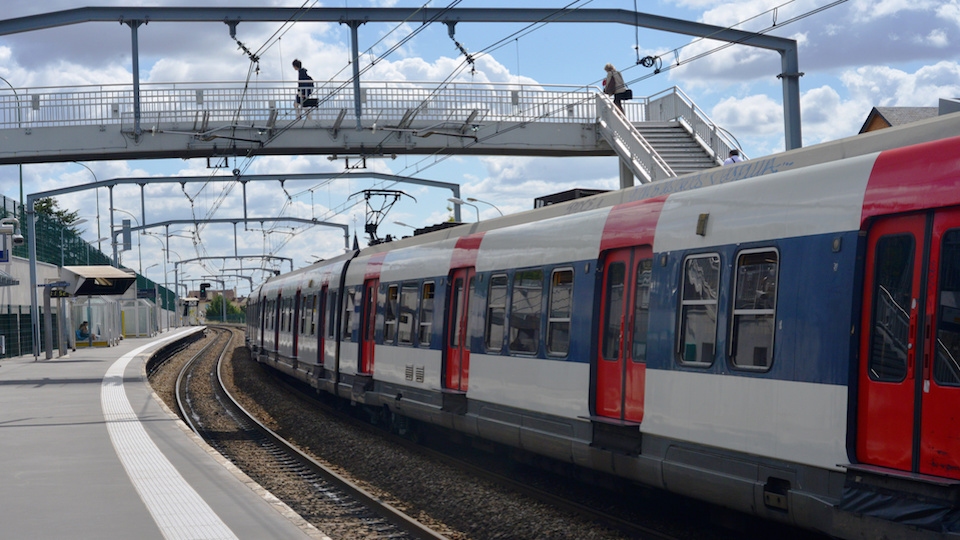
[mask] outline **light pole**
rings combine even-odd
[[[502,211],[496,206],[491,203],[474,198],[470,197],[469,197],[465,200],[472,202],[477,202],[481,203],[486,204],[492,207],[502,216],[504,215]]]
[[[99,189],[95,187],[96,205],[97,207],[96,216],[97,224],[98,248],[102,253],[102,248],[100,244],[101,240],[100,216],[99,199]],[[85,168],[93,175],[95,183],[98,182],[98,178],[92,169],[86,165],[80,162],[73,162]]]
[[[480,216],[479,207],[475,205],[455,197],[451,197],[446,200],[457,205],[465,205],[474,207],[477,215],[477,222],[481,221],[480,220]]]
[[[0,79],[1,80],[8,85],[13,92],[15,97],[17,110],[17,116],[18,128],[22,128],[22,115],[19,95],[11,83],[1,76]],[[22,215],[24,202],[23,178],[22,169],[22,163],[18,163],[19,175],[19,183],[20,195],[19,208],[21,215],[17,216],[22,219],[24,216]]]
[[[62,268],[65,264],[65,254],[64,235],[64,231],[70,226],[77,225],[87,222],[87,220],[82,218],[75,221],[68,225],[61,223],[60,232],[60,239],[61,261],[60,267]]]

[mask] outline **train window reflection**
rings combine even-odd
[[[417,283],[404,283],[401,288],[398,327],[398,337],[400,343],[409,344],[413,343],[414,319],[418,303],[417,301],[418,287]]]
[[[543,295],[543,270],[531,270],[519,271],[514,274],[509,331],[510,335],[509,346],[510,351],[531,354],[537,353],[539,343],[539,335],[542,310],[541,302]]]
[[[507,291],[507,276],[502,274],[491,276],[487,300],[485,342],[487,349],[491,351],[501,351],[503,344]]]
[[[751,250],[742,252],[738,255],[735,273],[735,283],[731,351],[730,355],[733,365],[739,368],[762,370],[767,369],[772,365],[776,315],[775,311],[778,280],[778,253],[774,251],[759,251]]]
[[[399,287],[396,285],[390,285],[387,290],[384,315],[384,342],[392,344],[396,338],[397,332],[398,303],[399,301]]]
[[[632,361],[642,363],[646,361],[647,336],[649,323],[649,312],[652,269],[652,259],[645,259],[638,262],[636,273],[636,285],[634,289],[634,314],[633,319],[634,325],[632,335]]]
[[[939,300],[938,305],[936,352],[934,366],[934,379],[938,384],[946,386],[960,386],[960,230],[955,229],[947,232],[943,237],[940,258]]]
[[[678,333],[678,358],[683,365],[701,366],[712,365],[715,353],[717,321],[718,296],[720,277],[720,258],[718,254],[705,254],[687,257],[683,266],[680,326]]]
[[[360,294],[361,290],[359,287],[348,287],[345,291],[342,336],[342,341],[352,341],[352,336],[355,314],[359,309]]]
[[[914,236],[907,234],[885,236],[877,241],[874,260],[877,261],[872,294],[873,306],[869,368],[869,375],[872,380],[892,382],[905,380],[907,371],[907,354],[910,347],[909,331],[915,249]]]
[[[570,325],[572,310],[573,284],[574,274],[572,269],[553,270],[551,281],[550,300],[547,324],[547,352],[552,355],[564,356],[569,352],[570,331]]]
[[[434,298],[435,284],[432,282],[427,282],[423,284],[423,291],[420,304],[419,341],[421,345],[430,345],[431,337],[431,332],[434,314]]]

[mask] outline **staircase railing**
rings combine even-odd
[[[685,94],[677,86],[662,91],[647,98],[645,106],[646,110],[644,116],[646,120],[651,122],[678,121],[694,138],[719,164],[727,157],[730,149],[740,147],[731,138],[726,136],[722,129],[710,119],[706,113],[701,109]]]
[[[596,104],[600,135],[604,138],[636,177],[643,183],[677,176],[673,170],[653,148],[639,132],[623,115],[608,96],[602,93],[596,93]]]

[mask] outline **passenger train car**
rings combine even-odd
[[[395,419],[424,422],[765,517],[849,538],[935,537],[960,534],[960,142],[960,114],[952,115],[508,216],[376,245],[270,279],[251,297],[247,341],[256,358],[317,388]]]

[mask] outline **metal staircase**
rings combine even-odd
[[[678,176],[716,166],[720,164],[680,121],[671,122],[650,122],[639,124],[635,126],[640,134]]]
[[[636,109],[629,111],[630,120],[623,112],[616,109],[609,97],[603,94],[596,95],[599,136],[608,143],[621,160],[621,188],[633,185],[633,176],[644,183],[698,171],[720,165],[732,145],[719,128],[686,96],[676,87],[644,100],[641,118],[638,122],[635,116]]]

